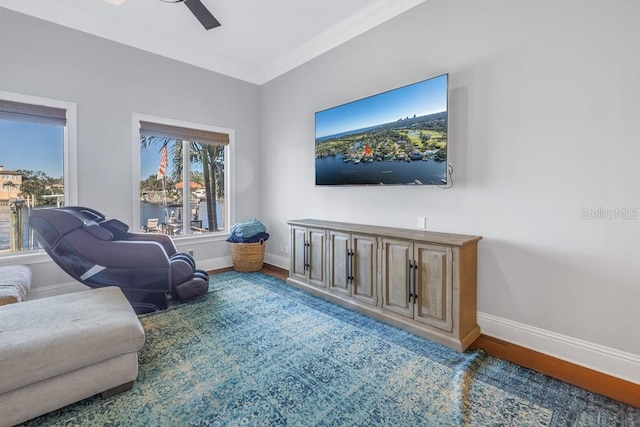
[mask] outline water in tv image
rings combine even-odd
[[[315,113],[315,159],[316,185],[446,185],[447,171],[447,110],[448,78],[446,74]]]

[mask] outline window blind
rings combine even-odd
[[[150,122],[144,121],[140,121],[140,135],[147,137],[154,137],[170,139],[181,140],[219,145],[229,145],[229,134],[203,130]]]
[[[66,126],[66,109],[40,105],[29,104],[18,102],[0,99],[0,119],[33,123],[41,123],[62,126]]]

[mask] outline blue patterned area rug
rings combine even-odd
[[[31,421],[26,425],[123,426],[254,425],[333,426],[640,426],[640,410],[489,356],[480,351],[469,351],[462,354],[292,288],[280,280],[260,273],[229,273],[211,276],[210,293],[192,302],[141,318],[146,334],[146,344],[141,352],[139,377],[132,390],[105,400],[93,397]]]

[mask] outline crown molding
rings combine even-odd
[[[161,43],[148,38],[148,34],[140,29],[121,27],[116,31],[106,22],[101,25],[90,24],[89,16],[82,10],[63,5],[55,5],[51,2],[27,2],[20,0],[0,0],[0,6],[12,10],[126,45],[254,84],[261,85],[311,60],[426,1],[427,0],[377,0],[338,23],[260,68],[253,68],[217,55],[204,55],[192,46],[185,45],[164,37]]]
[[[427,0],[378,0],[350,16],[344,20],[323,32],[268,64],[258,72],[259,78],[258,84],[263,84],[315,58],[381,24],[422,3]]]

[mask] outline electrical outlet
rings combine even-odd
[[[417,219],[417,228],[420,229],[426,229],[426,217],[422,216],[418,216]]]
[[[287,254],[289,254],[289,246],[287,245],[285,245],[285,250],[283,251]]]

